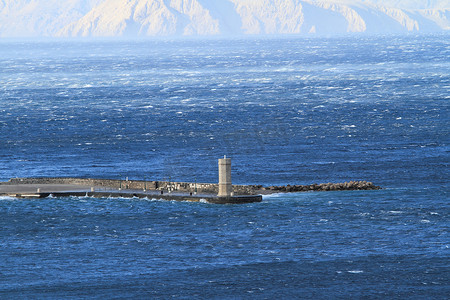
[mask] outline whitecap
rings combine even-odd
[[[401,214],[404,212],[402,211],[390,211],[387,213],[394,214]]]
[[[347,273],[358,274],[362,273],[365,271],[359,270],[351,270],[346,272],[349,272]]]
[[[147,201],[155,202],[159,202],[168,201],[163,199],[151,198],[153,199],[148,199]]]
[[[264,195],[262,196],[264,200],[266,199],[277,198],[281,197],[285,194],[281,193],[271,193],[273,194]]]
[[[354,128],[356,128],[356,125],[345,125],[341,126],[343,129]]]

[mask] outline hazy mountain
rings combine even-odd
[[[428,32],[450,30],[450,2],[446,0],[0,0],[0,37],[52,36],[72,37],[81,36],[149,36],[184,35],[230,35],[253,34],[323,34],[327,35],[352,32],[373,33]]]

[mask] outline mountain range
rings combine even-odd
[[[417,32],[437,32],[450,30],[450,0],[257,0],[0,0],[0,37],[124,37],[147,36],[217,36],[293,34],[302,35],[329,35],[354,33],[383,34]]]

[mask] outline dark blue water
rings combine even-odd
[[[193,181],[217,183],[217,159],[225,154],[233,159],[233,183],[302,184],[367,180],[386,188],[378,191],[304,193],[266,196],[263,203],[243,205],[216,205],[145,200],[78,198],[34,200],[0,199],[0,298],[107,298],[118,297],[187,298],[400,298],[446,299],[449,293],[449,158],[450,40],[448,35],[364,38],[234,40],[39,42],[1,41],[0,48],[0,177],[67,176]]]

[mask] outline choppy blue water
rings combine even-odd
[[[233,159],[233,183],[302,184],[367,180],[386,188],[379,191],[302,193],[266,196],[262,203],[243,205],[216,205],[129,199],[72,198],[35,200],[0,199],[0,298],[130,297],[177,298],[410,298],[445,299],[449,294],[449,154],[450,42],[449,35],[364,38],[143,41],[96,41],[0,42],[0,178],[41,176],[68,176],[188,181],[217,182],[217,159],[225,154]]]

